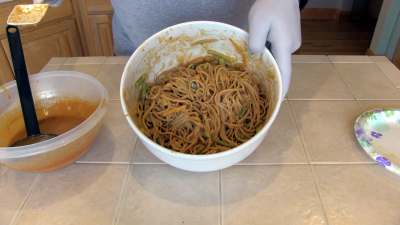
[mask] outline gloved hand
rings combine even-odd
[[[282,77],[283,90],[282,101],[288,91],[291,75],[291,54],[299,48],[301,44],[301,29],[299,4],[298,0],[257,0],[253,5],[249,13],[249,50],[257,54],[263,52],[267,39],[271,44],[271,50],[280,70]]]
[[[62,4],[64,0],[33,0],[34,3],[40,3],[49,4],[49,6],[54,7],[58,7]]]

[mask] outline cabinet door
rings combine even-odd
[[[113,56],[114,54],[113,42],[112,25],[112,15],[90,15],[89,18],[91,25],[90,27],[91,31],[95,54],[97,56]]]
[[[25,33],[21,33],[21,40],[28,72],[30,74],[38,73],[49,61],[52,57],[64,57],[83,56],[82,47],[80,41],[79,35],[75,21],[75,19],[70,19]],[[9,61],[10,65],[12,65],[11,55],[9,49],[8,39],[3,39],[1,42]]]

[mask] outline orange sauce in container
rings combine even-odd
[[[36,110],[40,130],[42,134],[53,134],[60,135],[67,132],[80,124],[88,118],[96,109],[97,105],[92,104],[85,102],[73,100],[71,101],[64,101],[58,102],[51,106],[46,108],[42,107]],[[27,136],[23,119],[22,112],[18,117],[16,117],[0,132],[0,136],[8,140],[8,143],[0,141],[0,147],[8,147],[15,142],[26,137]],[[14,132],[10,133],[10,130]]]
[[[77,139],[58,148],[45,153],[26,157],[11,159],[2,162],[4,166],[17,170],[28,172],[48,172],[60,169],[74,162],[82,156],[88,149],[94,140],[100,127],[101,123],[98,123],[82,136]],[[60,100],[55,103],[35,103],[40,130],[42,134],[54,134],[61,135],[73,129],[90,117],[99,106],[99,102],[95,103],[78,100]],[[21,108],[17,108],[6,113],[0,116],[0,147],[8,147],[14,142],[27,136]]]

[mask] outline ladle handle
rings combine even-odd
[[[27,135],[29,136],[36,135],[40,134],[40,131],[36,113],[33,100],[28,74],[25,62],[19,30],[16,26],[8,25],[6,29],[14,70],[17,87],[20,99],[21,106],[26,129]]]

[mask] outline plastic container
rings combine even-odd
[[[230,25],[216,22],[204,21],[195,21],[176,25],[165,29],[152,36],[141,45],[131,56],[124,70],[121,81],[120,92],[121,102],[124,113],[129,124],[149,151],[161,160],[174,167],[189,171],[204,172],[224,169],[241,161],[253,152],[263,140],[276,117],[282,101],[282,87],[281,76],[277,64],[269,51],[265,48],[263,53],[260,55],[249,54],[249,68],[252,72],[260,77],[272,77],[272,81],[274,97],[272,97],[273,103],[272,112],[271,116],[260,132],[246,142],[230,150],[219,153],[207,155],[192,155],[175,152],[161,146],[146,137],[139,129],[136,122],[135,110],[139,92],[138,88],[135,88],[134,83],[143,73],[147,73],[151,82],[157,74],[173,67],[184,64],[197,57],[207,55],[207,49],[211,48],[218,51],[226,54],[234,58],[234,62],[243,62],[242,55],[237,52],[228,38],[232,38],[247,50],[248,33],[241,29]],[[220,41],[199,45],[191,45],[194,41],[208,38],[218,38]]]
[[[47,109],[51,108],[54,104],[69,100],[84,101],[91,105],[94,111],[89,117],[80,124],[69,131],[54,138],[46,141],[30,145],[18,147],[0,147],[0,163],[9,168],[21,171],[30,172],[47,172],[61,169],[73,163],[83,155],[89,148],[97,135],[101,124],[101,120],[106,111],[109,98],[106,88],[97,80],[89,75],[82,73],[70,71],[57,71],[53,72],[45,72],[29,76],[36,111],[40,110],[38,117],[39,120],[51,114]],[[22,113],[20,105],[16,82],[12,81],[4,85],[0,90],[0,132],[3,144],[7,142],[7,137],[10,138],[18,131],[13,128],[24,123],[21,117]]]

